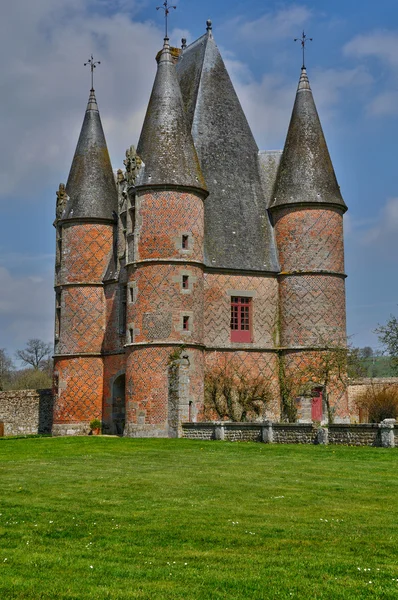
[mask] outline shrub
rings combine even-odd
[[[377,423],[387,418],[398,418],[398,387],[394,386],[386,386],[380,387],[375,385],[371,385],[363,392],[360,395],[356,400],[357,407],[367,412],[369,422],[373,422]]]
[[[90,428],[91,430],[100,429],[102,426],[102,422],[98,419],[93,419],[90,423]]]

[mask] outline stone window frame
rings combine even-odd
[[[189,336],[193,334],[194,330],[194,316],[192,311],[181,311],[179,322],[178,330],[181,335],[184,335]],[[189,329],[184,329],[184,317],[188,317],[189,319]]]
[[[178,252],[183,256],[188,256],[193,253],[194,243],[195,239],[191,231],[179,231],[177,236],[174,239],[175,247]],[[185,236],[187,239],[187,248],[183,248],[183,239]]]
[[[127,300],[128,304],[135,304],[137,300],[138,294],[138,287],[136,282],[135,281],[133,282],[129,282],[127,285]]]
[[[232,298],[234,297],[249,298],[250,300],[249,316],[250,320],[250,341],[248,340],[244,341],[232,340],[232,330],[230,325],[230,342],[234,344],[253,344],[255,335],[254,326],[255,299],[258,293],[254,290],[247,290],[231,289],[226,292],[229,298],[228,308],[231,316]]]

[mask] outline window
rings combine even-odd
[[[251,327],[251,298],[247,297],[241,297],[233,296],[231,299],[231,342],[252,342]]]
[[[135,302],[134,293],[134,288],[132,287],[129,288],[130,294],[130,302],[133,303]]]
[[[182,278],[182,288],[185,289],[189,289],[189,276],[187,275],[183,275]]]
[[[189,331],[189,320],[190,320],[189,316],[185,316],[187,315],[183,316],[183,330],[185,331]]]
[[[188,249],[189,240],[189,236],[187,235],[182,235],[182,249]]]

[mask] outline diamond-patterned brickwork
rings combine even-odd
[[[253,323],[252,321],[253,339],[252,347],[274,348],[277,343],[277,325],[278,287],[276,278],[205,273],[205,344],[213,347],[237,347],[230,340],[231,334],[230,323],[231,307],[231,291],[235,291],[234,296],[239,296],[239,290],[253,293],[252,304]]]
[[[139,342],[170,339],[170,341],[183,343],[188,342],[203,343],[203,274],[200,268],[184,264],[178,265],[154,264],[138,268],[133,275],[136,292],[136,302],[128,306],[128,323],[134,323],[134,328],[140,332],[136,334],[134,341]],[[182,273],[189,273],[192,284],[191,293],[184,293],[182,286]],[[182,314],[190,314],[191,329],[188,334],[182,332]],[[171,314],[172,325],[170,330],[170,317],[164,317]],[[157,339],[153,336],[157,334],[161,334]]]
[[[306,271],[323,270],[344,273],[343,220],[341,212],[336,209],[305,208],[294,210],[287,208],[277,212],[275,216],[275,229],[280,262],[282,271]]]
[[[62,295],[60,339],[58,353],[62,354],[69,353],[92,352],[101,352],[103,340],[105,324],[104,303],[104,292],[102,287],[90,287],[68,287],[63,290]]]
[[[113,238],[113,227],[108,225],[83,223],[79,225],[73,224],[74,225],[66,224],[62,230],[62,261],[60,283],[86,282],[101,282],[107,268],[112,250]]]
[[[149,424],[166,427],[169,413],[169,376],[170,358],[176,347],[146,347],[135,349],[129,349],[127,354],[126,369],[127,378],[126,385],[127,420],[130,424],[145,425]],[[186,351],[189,356],[188,392],[188,399],[193,402],[193,411],[199,419],[203,414],[203,352],[192,348]]]
[[[327,343],[338,344],[344,344],[346,328],[345,317],[345,287],[343,278],[326,275],[283,276],[280,281],[281,317],[281,346],[323,346]]]
[[[278,376],[278,357],[276,353],[268,352],[264,353],[258,352],[247,352],[243,350],[234,352],[226,351],[205,352],[205,369],[210,370],[216,366],[224,366],[226,362],[240,373],[247,374],[254,378],[258,376],[263,376],[269,382],[273,397],[267,409],[267,418],[275,420],[279,420],[280,414],[279,385]]]
[[[137,199],[138,217],[137,223],[138,243],[138,260],[154,258],[180,258],[187,255],[192,260],[203,261],[204,213],[203,200],[194,194],[171,191],[161,191],[143,194]],[[188,232],[190,236],[188,252],[182,250],[182,235]]]
[[[59,390],[58,395],[55,399],[54,410],[54,423],[88,421],[102,417],[103,373],[103,365],[102,358],[98,357],[79,357],[81,358],[60,359],[56,359],[55,364],[55,371],[59,376]]]
[[[319,351],[315,352],[301,351],[288,351],[283,353],[283,358],[286,374],[294,382],[298,394],[300,389],[308,389],[308,385],[318,385],[323,386],[324,382],[323,378],[317,379],[314,375],[317,370],[317,365],[322,365],[322,358],[328,353]],[[343,419],[349,417],[348,398],[346,383],[339,374],[336,367],[333,367],[333,360],[328,359],[326,355],[326,359],[323,364],[328,363],[332,365],[330,371],[330,381],[328,385],[329,401],[335,415]],[[323,370],[319,367],[319,374]]]

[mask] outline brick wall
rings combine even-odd
[[[328,209],[316,207],[310,208],[283,208],[275,213],[275,228],[282,271],[331,271],[344,273],[343,221],[342,213],[337,209]]]
[[[373,387],[378,389],[388,386],[396,387],[398,390],[398,377],[392,377],[390,378],[377,378],[373,379],[369,378],[364,378],[356,380],[351,380],[348,389],[348,399],[350,416],[352,421],[361,422],[363,421],[363,419],[367,420],[367,415],[361,413],[356,403],[358,396],[365,392],[367,388]]]
[[[244,291],[251,295],[253,321],[252,326],[253,340],[249,347],[254,348],[274,348],[278,343],[278,284],[275,276],[254,276],[211,273],[205,273],[204,301],[205,311],[204,318],[205,342],[207,346],[219,348],[234,348],[238,349],[248,344],[232,343],[230,339],[231,335],[230,319],[231,315],[231,296],[239,296],[239,292]]]
[[[40,434],[51,433],[53,409],[53,398],[51,390],[19,390],[15,391],[0,392],[0,421],[4,426],[4,436],[15,435]]]

